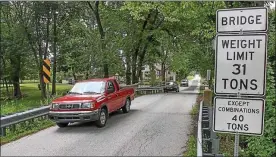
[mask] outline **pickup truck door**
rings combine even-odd
[[[112,81],[108,81],[107,84],[107,89],[108,93],[107,98],[107,105],[109,109],[110,112],[112,112],[118,109],[118,104],[120,100],[120,98],[117,93],[116,89]]]
[[[119,99],[117,105],[116,103],[117,108],[122,108],[120,107],[124,106],[124,102],[126,97],[126,92],[121,90],[120,91],[120,87],[117,81],[115,79],[114,81],[114,85],[116,88],[116,90],[118,98]]]

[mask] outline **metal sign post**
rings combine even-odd
[[[234,151],[234,157],[238,157],[239,151],[239,133],[237,132],[236,131],[235,136]],[[239,92],[237,94],[237,98],[241,98],[241,96]]]
[[[239,153],[239,134],[237,133],[235,134],[235,138],[234,151],[234,157],[238,157]]]
[[[266,76],[267,48],[267,34],[266,34],[268,27],[268,10],[264,7],[255,7],[253,8],[242,8],[222,9],[217,11],[216,29],[217,29],[216,43],[215,72],[215,87],[214,91],[217,96],[214,99],[213,128],[214,132],[230,133],[235,134],[234,156],[237,157],[239,154],[239,135],[255,135],[259,136],[263,134],[265,106]]]

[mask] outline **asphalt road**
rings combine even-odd
[[[105,128],[98,129],[93,123],[77,124],[73,124],[65,128],[59,128],[55,126],[18,140],[5,145],[1,146],[1,156],[182,156],[186,146],[191,127],[191,119],[189,112],[196,100],[197,94],[196,95],[198,82],[193,81],[190,87],[180,87],[180,93],[168,93],[142,96],[137,98],[132,102],[131,110],[127,115],[120,112],[112,114]]]

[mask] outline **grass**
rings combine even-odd
[[[189,150],[183,154],[185,155],[183,156],[187,157],[186,156],[192,157],[195,156],[193,157],[197,156],[197,140],[195,136],[193,135],[191,135],[188,140],[187,150]]]
[[[2,102],[1,103],[1,115],[11,114],[13,113],[25,111],[30,109],[42,106],[46,104],[47,104],[47,100],[41,100],[41,91],[38,89],[37,84],[38,83],[24,83],[20,85],[23,96],[24,97],[18,100],[15,99],[11,100],[5,100]],[[57,84],[56,87],[57,92],[57,96],[61,96],[62,94],[63,93],[71,89],[72,87],[72,85],[66,84]],[[51,83],[49,86],[49,90],[51,91]],[[6,93],[2,93],[2,94],[7,95]]]
[[[218,133],[217,136],[218,136],[220,140],[220,145],[219,143],[220,148],[219,152],[225,156],[233,156],[234,154],[234,135],[230,134],[224,134]]]
[[[24,123],[17,124],[16,129],[17,130],[13,131],[7,130],[7,136],[1,137],[0,140],[1,141],[1,145],[8,143],[12,141],[14,141],[23,137],[37,132],[52,126],[56,124],[55,123],[47,119],[39,120],[37,119],[33,122],[28,124]]]
[[[185,152],[184,151],[184,156],[197,156],[197,123],[199,110],[199,106],[200,102],[202,99],[202,94],[199,94],[196,101],[195,105],[193,105],[192,110],[191,109],[190,114],[192,118],[192,126],[191,133],[187,142],[187,148]]]

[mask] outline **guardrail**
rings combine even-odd
[[[204,106],[203,100],[202,102],[201,100],[200,106],[198,120],[198,124],[197,143],[197,156],[207,157],[212,156],[224,156],[221,154],[219,154],[219,139],[216,134],[212,129],[212,124],[213,114],[212,116],[213,111],[213,107],[211,106]]]
[[[137,88],[136,91],[137,96],[138,95],[151,94],[162,93],[163,92],[163,88],[161,87],[144,87],[140,88]]]
[[[6,136],[8,129],[10,132],[14,132],[16,129],[16,125],[20,123],[26,123],[26,122],[30,123],[34,121],[36,119],[46,119],[48,116],[49,108],[51,107],[47,106],[42,106],[44,107],[37,108],[23,112],[1,117],[1,123],[0,136]],[[135,88],[136,95],[137,94],[151,94],[163,92],[163,89],[160,87],[149,87],[145,88]],[[128,87],[132,87],[137,85],[130,85],[128,86],[123,86],[123,88]]]
[[[201,101],[200,104],[200,106],[198,118],[198,126],[197,141],[197,156],[201,157],[203,153],[202,146],[202,113],[203,101]]]

